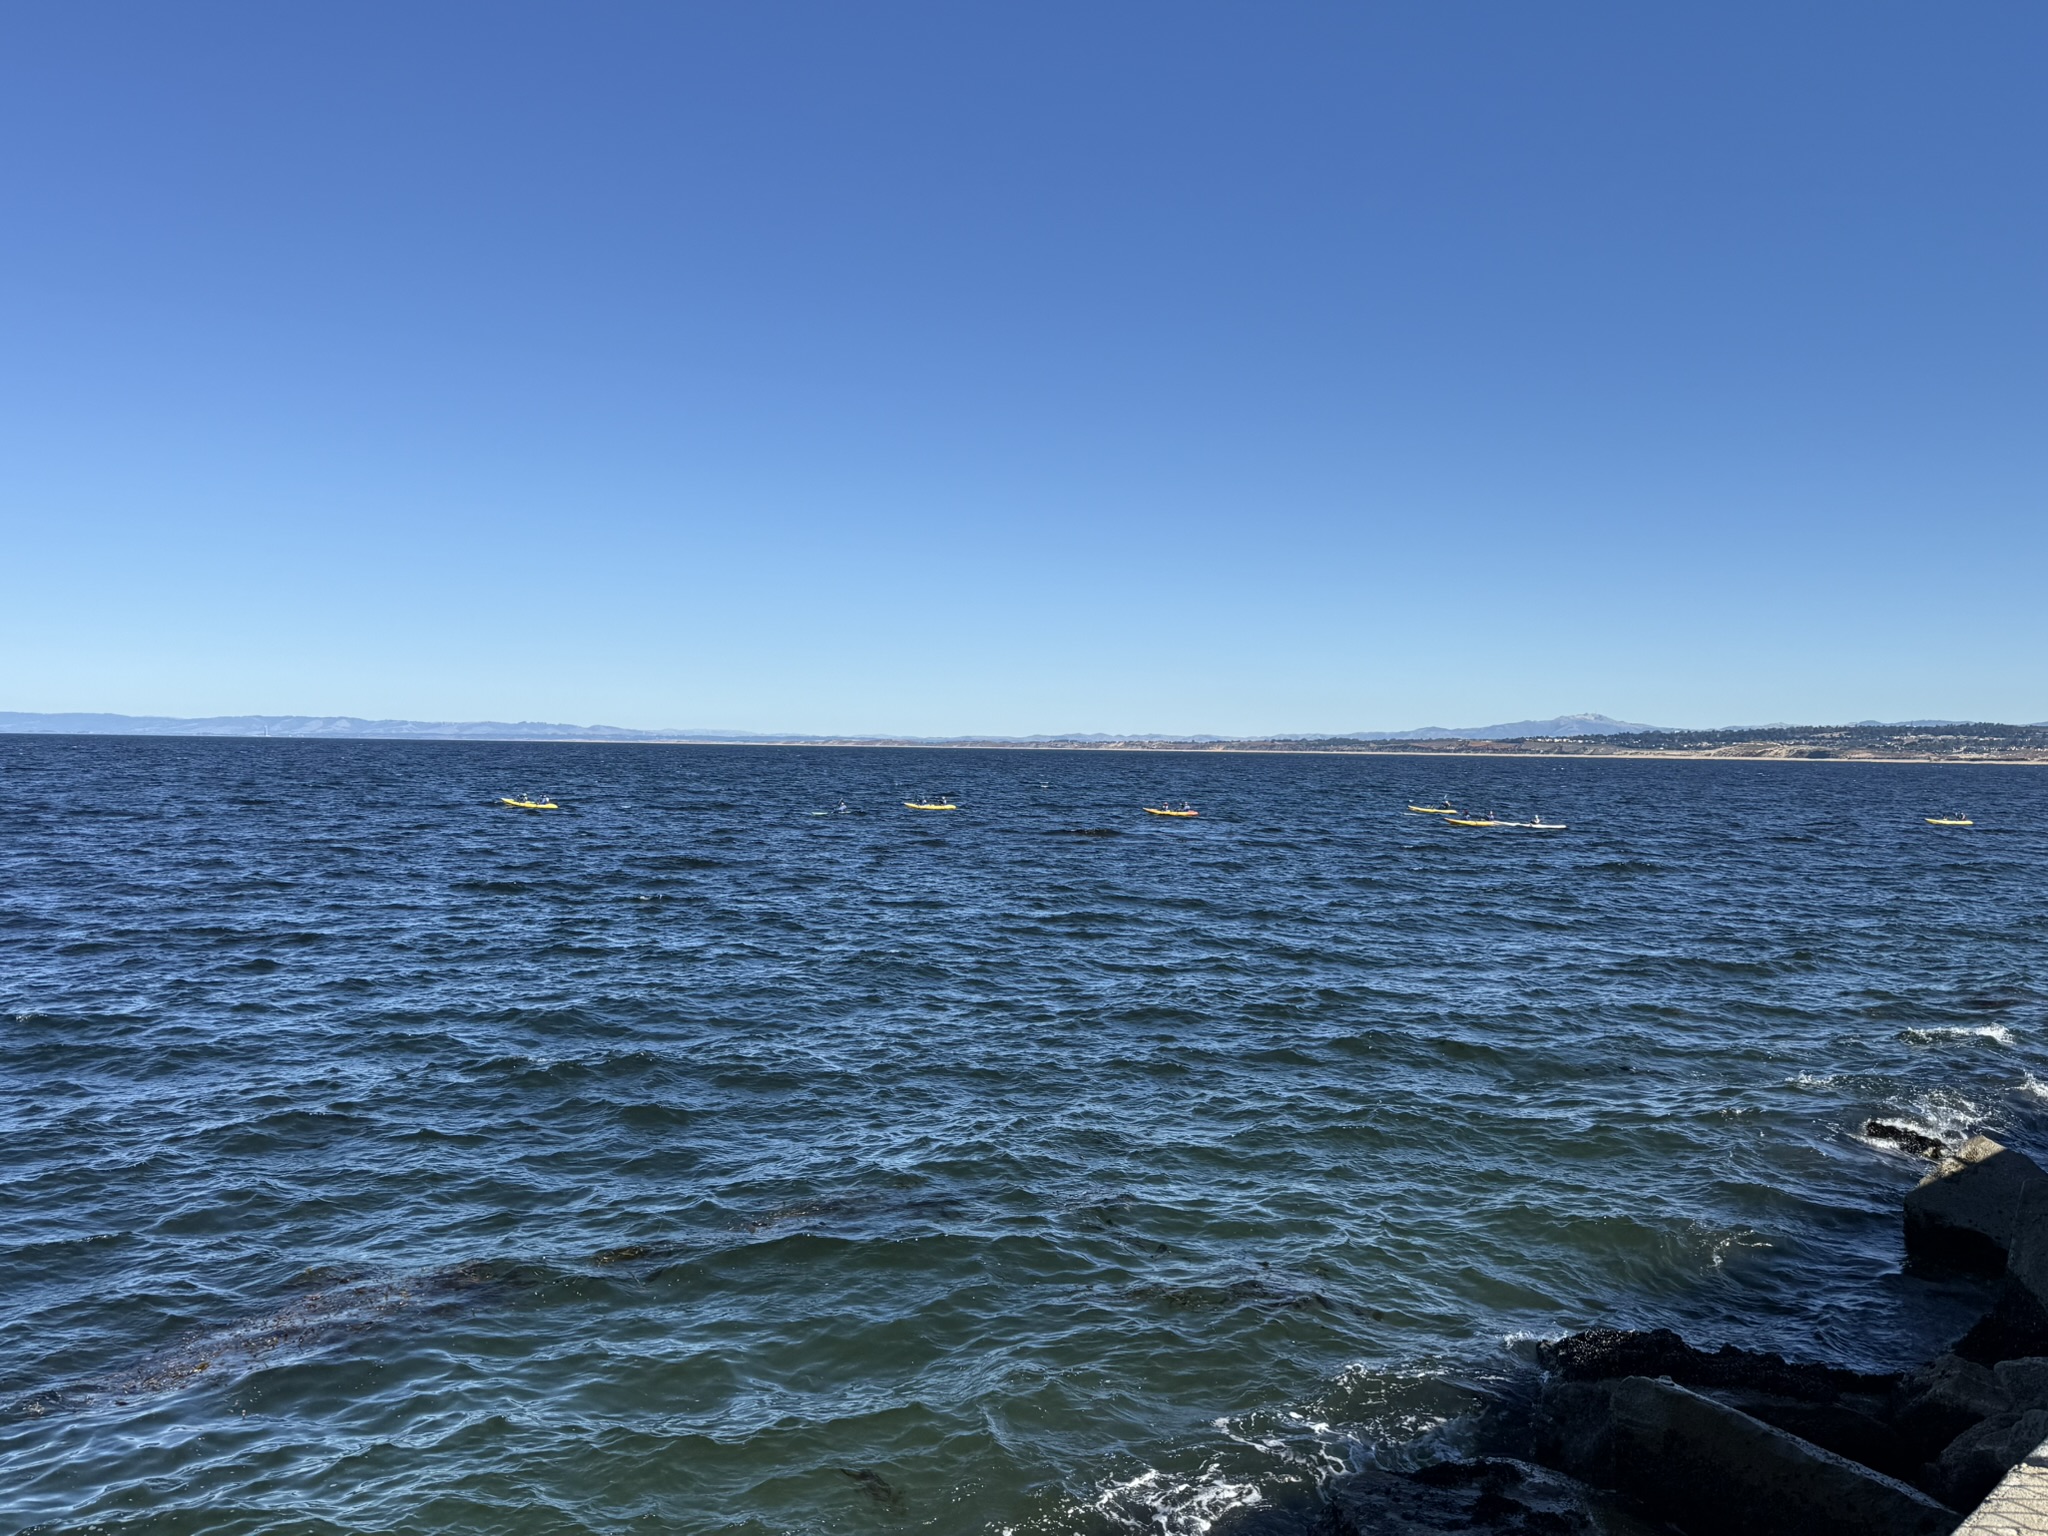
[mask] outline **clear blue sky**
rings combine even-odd
[[[823,731],[1272,731],[1471,724],[1585,709],[1672,725],[1929,716],[2048,720],[2048,16],[2039,4],[930,4],[114,3],[38,0],[0,15],[0,708],[492,718]]]

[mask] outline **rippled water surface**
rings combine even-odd
[[[1455,1442],[1467,1383],[1517,1369],[1516,1340],[1606,1321],[1878,1367],[1927,1353],[1973,1298],[1900,1273],[1897,1203],[1923,1166],[1858,1139],[1869,1115],[2040,1144],[2048,1107],[2048,769],[1366,757],[399,744],[0,737],[0,1171],[0,1525],[161,1532],[1179,1532],[1368,1456],[1398,1462]],[[1436,797],[1570,822],[1560,834],[1452,828],[1403,807]],[[525,814],[496,799],[552,790],[563,809]],[[1142,815],[1161,796],[1200,805],[1190,823]],[[1922,821],[1954,806],[1979,825],[1945,832]],[[919,814],[901,802],[943,792],[961,809]]]

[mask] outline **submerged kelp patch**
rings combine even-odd
[[[1302,1309],[1335,1310],[1330,1299],[1317,1291],[1292,1288],[1262,1279],[1248,1279],[1219,1285],[1142,1283],[1126,1288],[1122,1294],[1130,1299],[1151,1302],[1176,1310],[1213,1310],[1249,1305],[1270,1309]]]
[[[535,1284],[543,1276],[529,1267],[489,1261],[467,1261],[422,1275],[377,1280],[320,1267],[302,1273],[314,1286],[262,1315],[216,1328],[195,1330],[174,1345],[113,1374],[58,1385],[15,1400],[13,1411],[31,1416],[87,1409],[109,1402],[124,1406],[135,1398],[165,1394],[319,1353],[350,1338],[401,1322],[466,1309]]]
[[[855,1469],[841,1467],[837,1469],[841,1476],[849,1480],[872,1501],[888,1507],[900,1507],[903,1502],[903,1495],[879,1472],[869,1468]]]

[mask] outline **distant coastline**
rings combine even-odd
[[[1600,758],[1805,762],[1998,763],[2048,765],[2048,725],[1973,723],[1939,728],[1876,725],[1733,728],[1709,731],[1668,731],[1559,737],[1377,741],[1315,741],[1305,740],[1235,741],[1213,748],[1181,743],[1180,750],[1264,751],[1473,757]],[[1160,744],[1131,742],[1127,750],[1157,749]]]
[[[958,741],[808,738],[796,740],[650,742],[646,745],[701,745],[813,746],[939,750],[1084,751],[1229,755],[1339,755],[1437,758],[1722,761],[1797,763],[1993,764],[2048,766],[2048,747],[1990,752],[1937,752],[1833,750],[1760,750],[1613,749],[1597,746],[1581,751],[1546,751],[1547,743],[1452,741],[1427,747],[1408,742],[1360,745],[1142,742],[1098,743],[1061,742],[1029,743],[998,739]]]
[[[1430,726],[1411,731],[1251,738],[1103,734],[931,737],[648,730],[535,722],[428,722],[332,716],[143,717],[108,714],[40,714],[0,711],[0,734],[239,738],[243,739],[555,742],[595,744],[808,746],[944,749],[1247,753],[1705,760],[2048,764],[2048,723],[2017,725],[1989,722],[1862,722],[1846,725],[1781,725],[1693,730],[1636,726],[1593,714],[1458,730]]]

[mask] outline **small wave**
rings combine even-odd
[[[1974,1134],[1989,1129],[1993,1135],[2005,1118],[1996,1103],[1982,1103],[1952,1086],[1924,1088],[1894,1076],[1875,1074],[1817,1074],[1808,1072],[1792,1077],[1787,1086],[1843,1096],[1860,1105],[1855,1117],[1834,1122],[1834,1132],[1892,1154],[1901,1149],[1880,1135],[1873,1139],[1866,1130],[1872,1121],[1888,1122],[1932,1138],[1947,1146],[1958,1146]],[[2048,1084],[2043,1084],[2043,1097],[2048,1100]]]
[[[1419,1360],[1403,1367],[1357,1362],[1345,1368],[1316,1400],[1303,1406],[1312,1418],[1343,1427],[1345,1440],[1360,1460],[1393,1470],[1408,1470],[1435,1457],[1478,1403],[1471,1384],[1474,1371],[1486,1372],[1476,1359]]]
[[[1959,1145],[1985,1126],[1998,1118],[1989,1107],[1950,1087],[1940,1087],[1891,1098],[1884,1117],[1931,1136],[1950,1148]]]
[[[1898,1038],[1904,1043],[1916,1045],[1934,1045],[1975,1040],[1985,1040],[2001,1046],[2014,1045],[2014,1037],[2009,1027],[1997,1023],[1977,1026],[1957,1026],[1908,1029],[1900,1032]]]
[[[1753,1230],[1743,1229],[1734,1232],[1708,1236],[1707,1251],[1710,1264],[1715,1269],[1722,1268],[1731,1254],[1743,1250],[1771,1249],[1775,1245]]]

